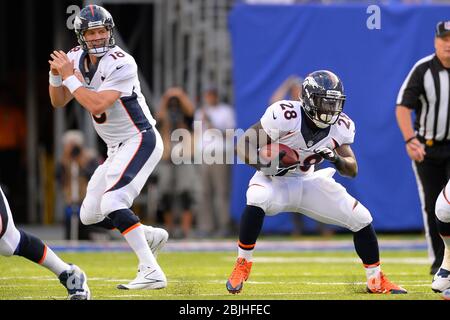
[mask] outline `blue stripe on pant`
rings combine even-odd
[[[115,185],[106,191],[107,192],[113,191],[121,188],[129,184],[146,163],[155,149],[156,141],[156,137],[153,129],[150,129],[142,133],[142,140],[140,145],[137,151],[134,156],[129,163],[119,180]]]
[[[151,126],[140,105],[137,98],[137,94],[133,91],[131,96],[119,98],[122,104],[129,116],[135,126],[141,131],[148,130]]]

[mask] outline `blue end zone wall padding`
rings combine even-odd
[[[410,160],[407,156],[402,137],[395,120],[395,102],[401,84],[416,61],[434,52],[434,29],[437,21],[450,19],[450,6],[431,5],[427,6],[407,5],[380,6],[381,29],[368,30],[366,22],[369,17],[366,5],[253,5],[237,4],[229,15],[232,46],[235,101],[238,128],[245,129],[258,121],[269,104],[269,99],[276,88],[290,75],[294,73],[304,76],[313,70],[327,69],[336,73],[343,81],[347,97],[344,111],[356,122],[356,140],[352,147],[358,160],[359,174],[355,179],[342,178],[337,173],[334,178],[343,184],[351,194],[371,211],[376,230],[391,231],[417,230],[424,228],[418,191]],[[245,195],[249,179],[255,171],[250,167],[240,164],[233,167],[232,199],[231,208],[234,221],[238,221],[245,205]],[[289,232],[293,229],[290,214],[266,218],[263,232]]]

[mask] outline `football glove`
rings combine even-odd
[[[338,160],[338,156],[335,151],[327,147],[320,147],[316,149],[314,149],[314,153],[319,154],[324,159],[333,163],[334,163]]]

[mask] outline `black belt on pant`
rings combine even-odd
[[[450,145],[450,140],[444,140],[426,139],[421,136],[417,136],[417,139],[424,144],[429,147],[438,146]]]

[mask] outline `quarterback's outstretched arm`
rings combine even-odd
[[[262,165],[258,160],[258,150],[259,148],[272,142],[271,138],[265,133],[263,129],[260,120],[257,123],[253,125],[245,131],[244,135],[240,137],[237,143],[237,153],[240,158],[247,164],[259,170],[260,170]]]

